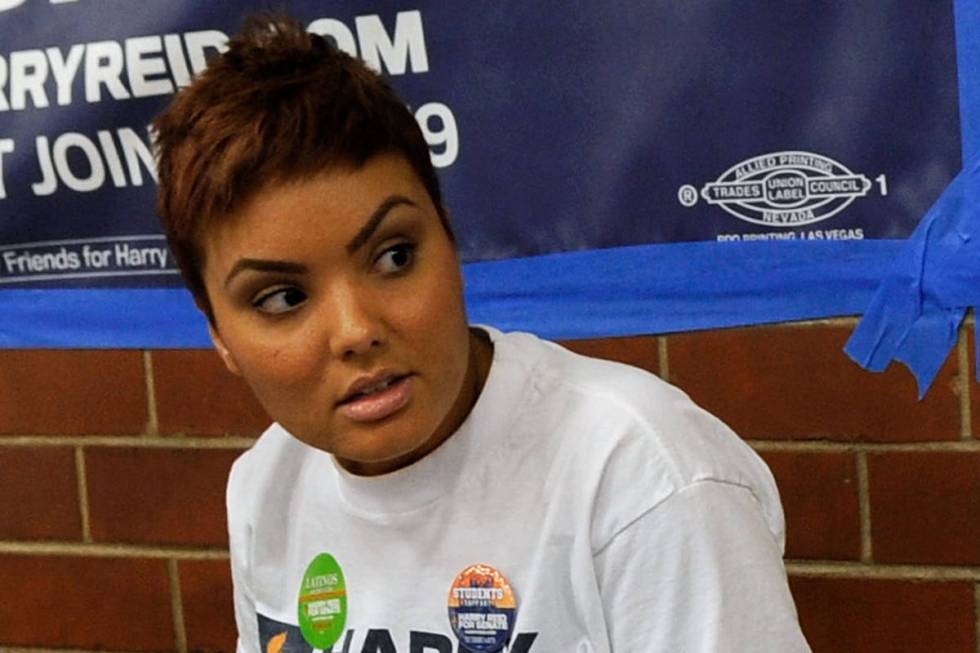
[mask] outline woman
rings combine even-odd
[[[484,652],[806,651],[782,568],[783,520],[775,486],[764,464],[733,433],[676,389],[638,369],[579,356],[532,336],[467,325],[459,261],[426,143],[412,115],[381,78],[287,18],[249,19],[242,34],[157,120],[160,167],[159,211],[186,282],[208,319],[216,350],[231,372],[242,375],[275,422],[235,464],[228,485],[229,531],[240,651]]]

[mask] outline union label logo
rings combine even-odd
[[[843,210],[858,198],[866,196],[872,186],[872,181],[864,175],[853,172],[840,163],[822,155],[801,151],[784,151],[761,155],[741,162],[726,170],[716,181],[707,183],[699,191],[694,186],[686,185],[679,188],[678,197],[682,205],[690,207],[697,203],[699,198],[746,222],[773,227],[792,227],[810,224],[830,218]],[[886,177],[882,175],[876,178],[882,196],[887,194]]]

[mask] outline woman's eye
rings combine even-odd
[[[306,294],[302,291],[294,287],[283,287],[272,289],[259,294],[252,302],[253,306],[263,313],[276,314],[284,313],[293,310],[305,302],[307,298]]]
[[[388,274],[400,272],[410,266],[414,259],[415,249],[415,245],[408,243],[403,243],[385,250],[376,260],[375,265],[375,269],[382,274]]]

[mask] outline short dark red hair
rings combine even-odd
[[[230,39],[228,50],[211,62],[206,71],[176,95],[172,103],[154,121],[158,154],[159,181],[157,208],[171,248],[186,283],[199,306],[213,323],[213,315],[203,280],[204,255],[201,236],[207,228],[229,216],[261,190],[271,185],[310,177],[334,166],[362,166],[368,159],[384,152],[395,152],[404,156],[424,185],[449,233],[439,182],[430,159],[428,146],[413,115],[384,79],[319,35],[308,33],[301,24],[281,14],[248,17],[240,34]]]

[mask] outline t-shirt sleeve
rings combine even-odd
[[[595,556],[594,561],[612,653],[685,652],[689,653],[758,652],[804,653],[811,651],[802,634],[788,587],[779,539],[769,530],[760,505],[748,488],[718,481],[699,481],[677,491],[618,532]]]
[[[226,500],[228,515],[229,544],[233,589],[234,611],[238,635],[236,653],[261,653],[258,629],[257,612],[252,593],[248,583],[248,563],[250,544],[249,530],[240,517],[238,504],[243,498],[240,494],[240,486],[237,482],[237,464],[232,469],[228,482]]]
[[[245,585],[243,570],[237,567],[234,556],[232,562],[233,592],[234,610],[238,635],[236,653],[261,653],[258,635],[258,625],[255,605]]]

